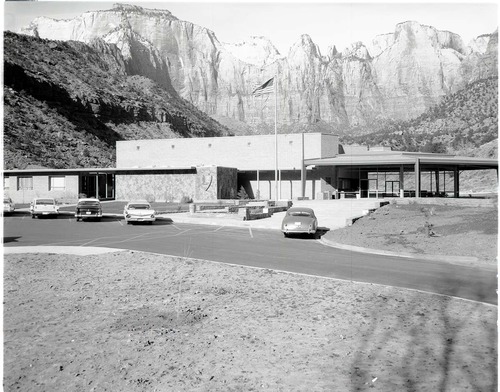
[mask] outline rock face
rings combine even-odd
[[[339,54],[334,47],[325,57],[307,34],[301,36],[285,56],[279,54],[270,41],[262,37],[253,37],[247,41],[235,44],[220,43],[213,31],[176,18],[169,11],[144,9],[138,6],[116,5],[112,10],[88,12],[72,20],[55,20],[43,17],[35,19],[22,33],[49,39],[91,41],[97,38],[116,45],[121,50],[128,72],[149,77],[166,88],[173,89],[200,109],[210,115],[238,120],[257,128],[262,124],[274,123],[274,95],[253,98],[252,92],[256,85],[276,75],[278,114],[279,125],[327,123],[333,130],[345,127],[369,124],[378,119],[408,119],[419,115],[446,95],[457,91],[473,81],[497,75],[497,49],[498,33],[480,36],[466,47],[459,35],[410,21],[398,24],[393,33],[376,36],[370,44],[356,43]]]

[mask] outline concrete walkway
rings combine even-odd
[[[293,207],[308,207],[313,209],[318,219],[319,227],[330,230],[333,230],[347,226],[354,219],[356,219],[367,214],[369,210],[379,208],[384,201],[380,199],[375,200],[363,199],[340,199],[338,200],[293,200]],[[285,212],[274,213],[272,217],[254,220],[244,221],[237,217],[224,213],[216,213],[205,212],[196,214],[185,213],[161,214],[163,218],[171,219],[175,223],[181,223],[204,224],[224,226],[246,227],[266,229],[273,229],[280,230],[282,222]]]

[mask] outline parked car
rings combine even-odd
[[[147,222],[150,224],[156,220],[156,212],[147,201],[133,201],[135,202],[130,202],[125,206],[123,214],[125,221],[129,224],[132,222]]]
[[[3,210],[4,214],[11,213],[15,211],[15,205],[11,199],[12,198],[6,197],[4,197],[3,205],[4,204]]]
[[[101,204],[99,200],[94,198],[83,198],[79,199],[76,207],[75,216],[77,222],[81,220],[89,219],[98,220],[102,219],[102,208]]]
[[[35,198],[30,204],[30,212],[32,218],[44,216],[51,217],[57,216],[59,213],[59,208],[54,198]]]
[[[315,234],[317,230],[318,226],[318,221],[316,216],[311,208],[301,207],[293,207],[288,209],[284,218],[282,222],[281,230],[286,238],[291,234]]]

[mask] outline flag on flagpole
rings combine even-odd
[[[255,96],[260,96],[264,94],[268,94],[274,92],[274,77],[267,81],[263,84],[257,87],[252,93]]]

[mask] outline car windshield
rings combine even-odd
[[[94,206],[99,205],[99,201],[95,200],[87,200],[85,201],[81,201],[77,204],[81,206],[83,205],[88,206]]]
[[[128,207],[128,209],[139,209],[146,210],[151,208],[150,205],[146,204],[130,204]]]
[[[309,212],[305,211],[293,211],[289,213],[289,215],[294,216],[306,216],[310,217],[312,215]]]
[[[9,203],[12,201],[8,198],[4,198],[4,203]]]
[[[54,205],[55,203],[56,202],[52,199],[39,199],[34,203],[37,205]]]

